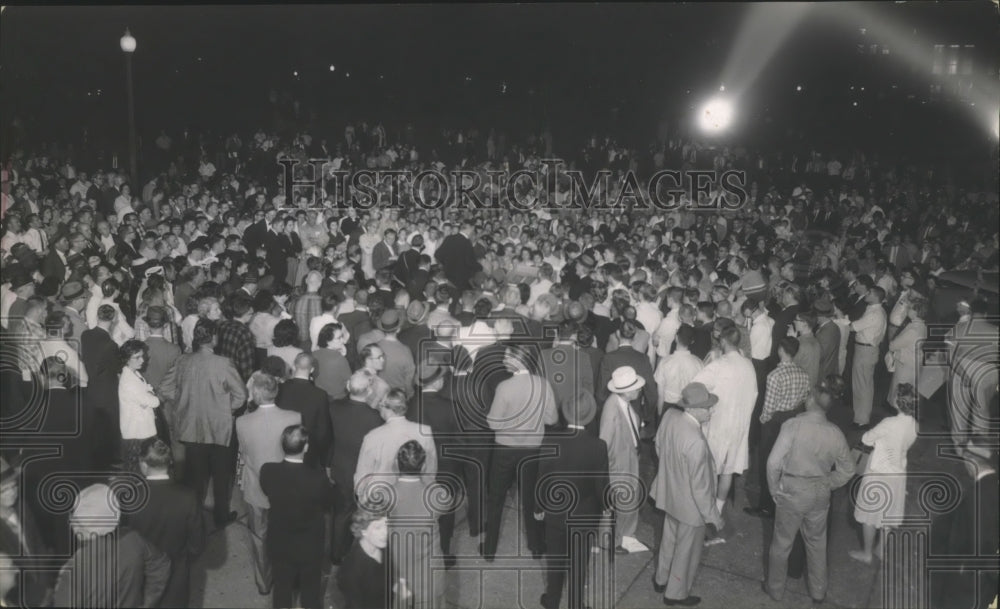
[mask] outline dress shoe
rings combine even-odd
[[[762,581],[761,586],[762,591],[766,594],[773,600],[777,602],[782,602],[782,597],[775,594],[770,588],[766,582]]]
[[[825,602],[825,597],[821,599],[817,599],[813,598],[812,601],[812,606],[817,607],[822,606]]]
[[[450,554],[446,554],[444,557],[443,562],[446,569],[450,569],[457,564],[457,559],[455,555]]]
[[[541,596],[539,601],[543,609],[558,609],[558,603],[554,603],[547,593],[543,593]]]
[[[663,598],[663,604],[667,606],[697,606],[701,601],[700,597],[691,595],[683,599],[675,599]]]
[[[654,578],[653,583],[653,587],[655,592],[659,594],[663,594],[665,592],[666,588],[666,584],[657,584]]]
[[[742,510],[747,514],[757,517],[762,518],[773,518],[774,514],[772,510],[767,508],[751,507],[746,507]]]
[[[871,424],[866,424],[852,423],[849,429],[856,431],[866,431],[871,428]]]
[[[495,554],[485,554],[485,543],[480,543],[478,547],[480,555],[488,562],[493,562],[495,558]]]
[[[215,518],[215,525],[219,528],[223,528],[236,521],[238,517],[238,513],[235,511],[230,511],[223,519]]]
[[[629,554],[629,551],[622,546],[619,545],[614,548],[614,554],[617,555],[625,555]]]

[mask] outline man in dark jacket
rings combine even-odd
[[[442,266],[446,277],[460,290],[469,289],[469,281],[477,271],[481,270],[481,266],[477,260],[470,237],[474,230],[472,223],[467,221],[462,224],[460,231],[445,238],[435,252],[435,258]]]
[[[283,431],[281,440],[285,458],[281,463],[267,463],[262,466],[260,474],[261,486],[270,503],[267,538],[265,542],[271,560],[274,577],[273,606],[278,607],[300,606],[310,609],[319,609],[322,605],[321,582],[325,533],[324,513],[333,506],[335,495],[334,487],[323,472],[306,467],[303,462],[308,449],[309,433],[303,426],[292,425]],[[293,603],[296,580],[300,594],[298,606]]]
[[[326,463],[332,435],[329,407],[329,398],[326,392],[316,386],[310,378],[315,370],[315,359],[311,354],[298,354],[294,362],[293,377],[281,384],[276,401],[277,407],[301,413],[302,423],[309,431],[310,439],[310,447],[305,460],[306,465],[312,468],[322,468]]]
[[[188,607],[190,602],[190,565],[204,549],[206,540],[204,520],[194,490],[171,480],[168,473],[171,462],[170,448],[162,439],[155,438],[145,444],[140,463],[140,468],[148,484],[148,499],[138,511],[128,516],[128,524],[148,541],[161,550],[171,559],[170,576],[163,595],[158,606],[166,608]]]
[[[89,381],[85,395],[87,407],[94,409],[95,419],[95,446],[101,447],[95,457],[97,467],[107,467],[116,459],[120,440],[119,414],[118,401],[118,374],[121,368],[118,357],[118,347],[110,335],[110,329],[116,318],[117,313],[112,305],[101,305],[98,310],[98,319],[97,326],[82,333],[81,340],[81,359],[88,373]]]
[[[609,483],[609,467],[607,446],[604,441],[586,432],[585,428],[596,416],[597,407],[593,397],[587,391],[581,391],[575,400],[563,402],[561,411],[568,430],[546,438],[542,446],[557,448],[555,456],[541,460],[539,467],[538,480],[539,512],[544,514],[546,549],[546,586],[539,603],[546,609],[557,609],[560,605],[564,581],[569,573],[570,586],[568,604],[569,609],[582,609],[587,572],[592,547],[596,545],[602,515],[607,508],[605,504],[605,492]],[[560,494],[554,487],[570,484],[574,490],[572,506],[555,505]]]

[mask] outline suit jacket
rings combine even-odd
[[[130,527],[142,535],[145,539],[164,552],[173,561],[194,559],[204,550],[206,541],[206,532],[200,507],[194,490],[169,479],[148,480],[148,500],[136,511],[125,516]]]
[[[258,407],[254,412],[245,414],[236,419],[236,431],[242,459],[242,466],[240,481],[244,499],[248,504],[260,508],[269,508],[269,503],[260,486],[259,475],[261,467],[266,463],[283,461],[284,455],[281,445],[281,434],[287,426],[302,424],[302,416],[298,411],[288,410],[275,406]]]
[[[394,249],[390,248],[383,239],[374,246],[372,254],[372,266],[377,271],[389,266],[394,261],[392,260],[396,255]]]
[[[229,446],[233,429],[232,413],[244,405],[247,394],[246,386],[229,358],[201,351],[181,356],[167,374],[158,387],[158,393],[166,402],[165,414],[177,441]]]
[[[608,461],[609,470],[612,477],[626,475],[639,476],[639,460],[637,440],[633,438],[630,421],[620,407],[617,395],[612,395],[605,401],[601,416],[599,436],[607,445]],[[633,408],[633,415],[635,419],[635,433],[639,432],[641,420]]]
[[[820,346],[820,359],[819,380],[825,379],[829,374],[838,374],[839,370],[839,353],[841,337],[840,330],[835,322],[831,321],[819,327],[816,332],[816,338],[819,342]]]
[[[166,340],[161,337],[157,336],[148,338],[144,341],[150,350],[146,369],[143,375],[147,382],[154,387],[158,386],[169,370],[180,356],[182,352],[179,346]]]
[[[416,363],[422,362],[420,350],[421,344],[429,342],[433,339],[433,335],[430,329],[425,323],[407,328],[398,333],[398,340],[409,348]]]
[[[6,519],[0,519],[0,551],[9,556],[15,567],[24,568],[20,585],[14,592],[9,594],[6,600],[12,601],[14,606],[36,607],[43,606],[49,590],[55,582],[51,572],[39,570],[30,569],[31,564],[39,559],[50,555],[50,550],[46,545],[30,508],[19,500],[13,508],[20,518],[21,537],[15,532]]]
[[[510,378],[511,374],[503,362],[506,349],[505,344],[498,343],[480,348],[476,353],[471,370],[469,374],[471,386],[474,390],[472,397],[476,408],[485,413],[489,411],[493,402],[497,388],[500,383]]]
[[[283,461],[276,463],[268,463],[262,466],[260,476],[261,486],[270,503],[267,534],[265,545],[272,562],[316,564],[323,560],[325,533],[324,513],[332,507],[335,499],[334,487],[322,471],[310,468],[301,463]]]
[[[435,252],[435,258],[442,265],[446,278],[461,290],[468,289],[470,280],[476,272],[482,269],[476,257],[471,241],[464,235],[460,233],[446,236]]]
[[[456,473],[461,471],[463,461],[453,455],[449,456],[447,449],[455,449],[466,445],[473,441],[467,434],[463,433],[463,424],[460,419],[457,405],[445,394],[438,392],[422,392],[411,401],[407,416],[408,420],[430,427],[438,453],[438,472]]]
[[[597,400],[599,404],[605,402],[611,393],[608,389],[608,384],[612,377],[613,371],[622,366],[631,366],[646,382],[639,400],[634,401],[633,405],[642,419],[647,422],[655,419],[658,405],[658,390],[652,368],[646,355],[637,351],[630,346],[623,346],[606,354],[602,360],[600,368],[600,374],[596,384]]]
[[[155,607],[166,588],[170,573],[170,560],[166,554],[144,539],[137,531],[121,528],[116,535],[106,535],[89,541],[72,556],[60,572],[54,595],[54,605],[62,607],[76,606],[95,607]],[[93,572],[97,565],[116,565],[115,580],[111,585],[105,577],[79,577],[78,574]]]
[[[318,349],[312,353],[316,361],[315,385],[326,392],[330,399],[343,399],[347,397],[347,390],[346,386],[352,373],[348,360],[338,352],[330,349]]]
[[[120,368],[118,357],[118,346],[107,332],[103,328],[97,327],[84,331],[81,337],[81,359],[87,371],[89,378],[87,392],[88,402],[98,408],[117,414],[118,406],[118,375]]]
[[[539,464],[538,483],[539,511],[545,512],[546,526],[564,526],[567,518],[600,516],[604,510],[610,508],[605,502],[606,492],[609,482],[609,471],[608,450],[605,441],[591,436],[581,430],[573,430],[572,435],[558,434],[545,439],[545,445],[558,447],[556,456],[541,460]],[[547,498],[557,497],[553,484],[571,484],[573,500],[567,505],[559,505],[559,501],[547,502]]]
[[[365,402],[358,402],[348,398],[331,402],[329,408],[333,434],[333,447],[329,464],[332,469],[332,475],[338,487],[350,489],[354,487],[354,478],[363,441],[367,434],[383,424],[381,416]]]
[[[263,219],[246,228],[243,234],[243,242],[250,256],[255,256],[257,248],[263,245],[265,236],[267,229],[265,221]]]
[[[713,459],[706,439],[698,422],[680,409],[672,408],[667,410],[656,437],[656,446],[659,462],[658,470],[652,485],[651,494],[658,508],[682,523],[695,527],[701,526],[710,521],[717,521],[720,516],[716,503],[716,478]]]
[[[50,249],[48,253],[43,259],[41,263],[40,270],[43,276],[56,279],[58,285],[62,285],[65,279],[66,273],[66,266],[61,259],[55,249]]]
[[[550,349],[543,350],[541,356],[541,362],[545,377],[552,387],[560,413],[564,412],[564,404],[574,404],[578,391],[582,389],[593,395],[594,391],[593,367],[587,352],[574,346],[566,345],[558,345]]]
[[[329,397],[326,392],[316,386],[309,380],[293,378],[281,384],[276,402],[279,407],[300,413],[302,423],[309,431],[309,448],[305,457],[305,463],[311,467],[321,467],[326,463],[332,436],[332,432],[329,414]]]
[[[408,441],[417,440],[426,452],[426,459],[423,473],[428,476],[437,474],[437,451],[431,428],[426,425],[412,422],[403,417],[394,417],[387,420],[384,424],[368,433],[363,440],[354,479],[354,484],[359,496],[363,497],[372,489],[384,484],[393,485],[398,475],[396,459],[399,448]]]

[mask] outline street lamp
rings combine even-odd
[[[128,109],[129,147],[130,178],[133,191],[138,187],[137,160],[133,84],[131,59],[137,45],[136,40],[130,33],[127,28],[120,40],[120,48],[125,54]]]

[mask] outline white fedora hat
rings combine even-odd
[[[608,384],[609,391],[616,393],[623,393],[644,387],[645,383],[645,379],[637,375],[636,371],[630,366],[623,366],[614,370],[612,377]]]

